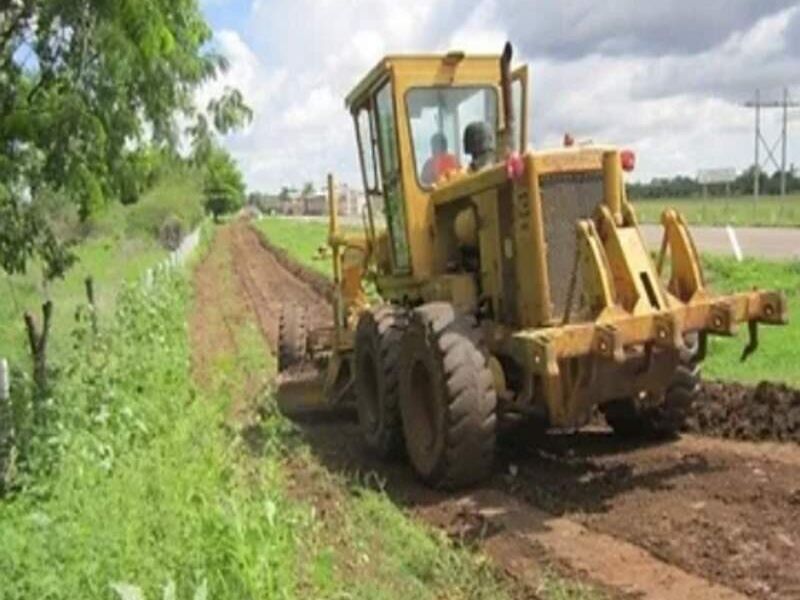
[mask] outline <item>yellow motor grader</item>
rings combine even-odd
[[[279,369],[288,374],[303,363],[321,368],[325,401],[331,407],[354,401],[366,446],[383,457],[406,454],[417,475],[435,487],[456,487],[474,483],[490,473],[498,430],[506,423],[539,431],[544,427],[577,428],[586,424],[596,406],[619,434],[672,433],[681,428],[695,393],[708,335],[731,336],[739,323],[748,323],[750,339],[743,358],[757,347],[757,325],[786,323],[786,300],[779,292],[753,291],[716,297],[707,290],[698,254],[684,218],[672,209],[662,213],[663,241],[655,259],[648,252],[623,183],[624,170],[633,167],[634,155],[610,146],[574,146],[532,151],[527,146],[528,67],[511,69],[511,46],[497,56],[469,56],[464,54],[387,56],[347,95],[346,106],[353,116],[366,200],[363,234],[345,234],[339,230],[333,187],[329,179],[330,231],[335,287],[334,324],[307,332],[300,307],[286,307],[281,325]]]

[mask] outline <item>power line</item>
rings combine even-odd
[[[784,87],[782,100],[762,101],[760,95],[760,90],[756,90],[754,100],[746,102],[743,106],[754,109],[755,116],[754,175],[753,194],[755,199],[759,198],[760,177],[762,166],[760,152],[763,148],[766,152],[765,162],[770,161],[780,173],[780,191],[782,198],[786,194],[787,154],[789,109],[800,107],[800,102],[796,102],[789,99],[788,89]],[[782,109],[782,124],[780,137],[773,143],[769,144],[762,134],[761,125],[761,110],[766,109],[777,109]],[[780,165],[775,155],[780,144]]]

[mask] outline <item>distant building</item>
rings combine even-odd
[[[303,199],[304,205],[304,212],[303,214],[311,216],[317,216],[326,215],[328,212],[328,202],[326,193],[316,192]]]
[[[356,217],[362,214],[365,204],[365,198],[363,193],[352,188],[346,184],[342,184],[339,189],[339,214],[343,216]]]
[[[287,189],[283,196],[277,196],[259,195],[258,205],[261,210],[269,214],[281,214],[291,216],[305,215],[310,216],[324,216],[328,214],[328,201],[326,184],[316,188],[320,190],[304,196],[299,190],[291,188]],[[349,217],[358,217],[363,213],[365,205],[365,198],[363,193],[345,184],[340,184],[336,189],[338,204],[338,215]]]

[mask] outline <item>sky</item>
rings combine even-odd
[[[753,162],[754,113],[741,105],[760,89],[762,99],[779,99],[785,85],[794,99],[800,100],[800,2],[779,0],[199,0],[215,34],[215,45],[230,61],[229,71],[197,93],[200,104],[230,85],[241,90],[256,116],[247,128],[222,140],[242,166],[250,191],[276,192],[283,185],[299,187],[308,180],[319,185],[330,170],[342,181],[361,187],[351,115],[344,109],[344,98],[357,81],[386,54],[408,52],[500,52],[506,39],[515,46],[515,63],[529,63],[531,85],[529,139],[535,150],[559,145],[566,131],[578,139],[630,148],[637,154],[636,181],[678,174],[696,175],[698,169],[745,168]],[[789,128],[789,162],[800,165],[800,108]],[[762,115],[763,133],[771,145],[780,135],[780,110],[770,110]]]

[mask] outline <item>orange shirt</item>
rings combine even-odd
[[[424,165],[421,175],[422,183],[426,185],[434,183],[442,176],[449,172],[460,168],[458,160],[454,155],[447,153],[440,153],[429,158]]]

